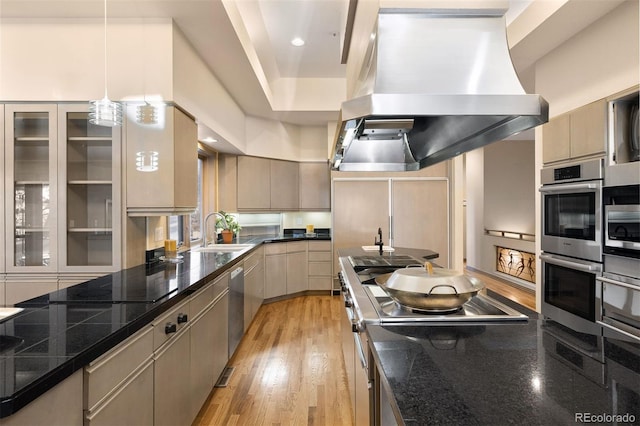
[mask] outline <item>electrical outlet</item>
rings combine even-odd
[[[165,239],[164,234],[164,230],[162,227],[159,227],[155,228],[155,241],[161,241]]]

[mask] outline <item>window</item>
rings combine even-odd
[[[197,200],[197,208],[195,212],[190,215],[190,242],[192,243],[201,241],[203,237],[203,204],[204,169],[205,157],[199,155],[198,160],[198,177]]]

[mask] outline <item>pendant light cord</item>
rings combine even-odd
[[[107,0],[104,0],[104,88],[105,90],[104,95],[105,99],[108,98],[107,93]]]

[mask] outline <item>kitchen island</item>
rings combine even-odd
[[[339,250],[346,314],[343,323],[343,348],[356,424],[394,424],[423,425],[428,424],[481,425],[532,424],[538,425],[587,423],[606,424],[640,424],[640,346],[637,342],[575,332],[489,290],[480,291],[498,303],[526,316],[490,316],[482,318],[459,313],[407,313],[406,308],[392,310],[393,302],[379,295],[381,288],[370,281],[376,267],[386,273],[384,262],[394,263],[390,254],[367,253],[358,247]],[[430,258],[422,251],[396,248],[393,256],[409,255],[418,259]],[[356,269],[363,261],[371,266],[372,271]]]

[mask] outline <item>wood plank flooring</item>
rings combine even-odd
[[[221,425],[351,425],[350,414],[351,408],[342,356],[340,330],[340,316],[344,310],[341,296],[305,296],[264,305],[259,310],[232,359],[229,363],[235,370],[226,388],[215,388],[194,422],[196,426]],[[532,292],[512,286],[490,276],[476,271],[466,271],[471,275],[483,280],[487,287],[523,305],[535,310],[535,296]]]
[[[229,365],[236,368],[226,388],[216,388],[196,419],[193,425],[350,425],[351,407],[347,387],[341,347],[340,322],[343,307],[340,296],[305,296],[264,305],[260,309],[246,333]]]

